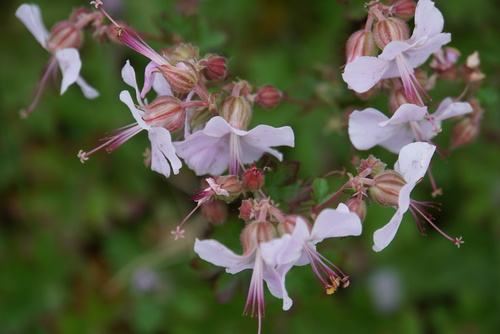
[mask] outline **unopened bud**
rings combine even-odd
[[[282,96],[281,92],[271,85],[265,85],[258,88],[256,94],[254,102],[255,102],[261,107],[265,109],[272,109],[280,103]]]
[[[371,155],[366,159],[362,159],[360,165],[356,168],[359,174],[364,173],[366,177],[367,176],[370,175],[374,176],[380,173],[385,170],[386,164],[383,163],[372,155]]]
[[[180,62],[198,59],[199,55],[199,48],[190,44],[185,44],[183,43],[178,45],[173,49],[162,49],[163,53],[172,63],[176,64]]]
[[[177,97],[166,95],[162,95],[155,98],[149,105],[143,106],[139,106],[141,110],[145,111],[144,121],[149,125],[153,127],[163,127],[171,132],[175,132],[185,124],[186,112],[184,108],[182,108],[182,102]]]
[[[225,202],[218,200],[214,199],[214,200],[204,202],[201,206],[201,213],[210,223],[219,225],[225,222],[227,218],[228,214],[228,206]]]
[[[401,106],[401,105],[409,103],[403,86],[399,88],[391,90],[389,97],[389,107],[390,111],[394,114]]]
[[[200,61],[199,64],[204,67],[202,71],[204,77],[208,80],[219,80],[224,79],[228,76],[227,69],[227,61],[224,57],[214,54],[210,54],[205,56],[205,58]]]
[[[453,149],[467,145],[471,143],[476,140],[479,134],[480,130],[480,125],[482,117],[484,112],[483,110],[477,101],[470,101],[473,108],[473,112],[472,115],[468,115],[453,126],[451,140],[450,148]]]
[[[196,85],[198,80],[194,67],[188,62],[185,63],[181,62],[175,66],[167,65],[162,65],[158,67],[159,70],[172,89],[180,93],[188,93],[192,91]]]
[[[220,116],[224,118],[232,127],[242,130],[246,130],[247,127],[251,120],[252,114],[252,108],[250,104],[247,99],[241,96],[229,96],[223,103],[220,112]]]
[[[360,218],[361,222],[363,222],[366,216],[367,207],[365,201],[364,201],[360,199],[356,196],[352,197],[351,197],[346,201],[345,205],[348,207],[349,211],[355,213]]]
[[[232,202],[234,200],[239,197],[239,196],[244,190],[241,182],[236,175],[225,175],[223,176],[218,176],[214,178],[215,183],[220,186],[220,188],[228,192],[229,196],[219,195],[215,196],[219,199],[223,200],[228,203]]]
[[[347,63],[353,62],[355,60],[359,57],[364,56],[376,56],[377,49],[373,35],[371,31],[362,30],[358,30],[350,36],[347,42],[346,47],[346,53]]]
[[[411,19],[415,14],[416,7],[417,5],[414,1],[410,0],[397,0],[391,8],[391,13],[392,13],[398,17],[406,21],[407,20]]]
[[[405,21],[399,18],[394,17],[390,17],[386,19],[376,23],[373,30],[375,42],[381,48],[379,49],[384,49],[386,45],[393,41],[404,41],[409,39],[409,30],[408,26]]]
[[[71,22],[67,21],[63,21],[58,23],[51,29],[49,37],[46,42],[47,48],[50,52],[54,52],[58,50],[69,48],[75,48],[77,49],[81,46],[83,38],[83,34],[81,30],[77,28],[75,24]]]
[[[276,238],[276,231],[272,223],[268,222],[253,221],[247,224],[243,230],[240,237],[244,253],[250,252],[254,250],[262,242],[267,242],[272,240]]]
[[[246,221],[247,221],[251,220],[255,218],[254,209],[254,201],[253,199],[249,199],[247,200],[243,200],[239,209],[240,212],[239,217],[240,218]]]
[[[279,223],[277,227],[277,229],[278,235],[283,236],[281,235],[288,234],[292,234],[294,230],[296,225],[297,219],[302,219],[306,224],[310,232],[311,230],[312,232],[312,225],[308,219],[302,216],[298,215],[288,215],[285,220]]]
[[[87,15],[92,15],[93,13],[92,11],[86,8],[76,8],[78,9],[74,9],[70,15],[70,21],[77,23],[83,17]]]
[[[242,178],[242,183],[244,188],[248,191],[255,191],[260,189],[264,183],[265,181],[265,177],[263,173],[262,169],[256,168],[257,167],[253,167],[248,169],[243,173]]]
[[[407,183],[403,177],[400,174],[393,170],[386,170],[376,175],[373,180],[374,184],[368,188],[368,193],[370,198],[380,205],[385,206],[398,207],[398,203],[399,195],[401,188]]]

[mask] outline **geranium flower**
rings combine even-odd
[[[359,93],[365,92],[372,88],[382,79],[401,77],[405,90],[407,96],[410,102],[415,103],[421,101],[418,91],[423,91],[418,82],[414,74],[414,69],[423,64],[428,58],[432,54],[438,51],[444,45],[451,41],[451,35],[448,33],[442,33],[444,22],[441,12],[436,8],[431,0],[420,0],[417,5],[415,15],[415,28],[411,37],[406,41],[393,41],[387,44],[380,55],[377,57],[363,56],[358,58],[352,62],[347,64],[342,75],[344,80],[349,86],[352,89]]]
[[[249,291],[244,311],[245,315],[251,310],[251,315],[259,317],[259,334],[261,326],[261,318],[265,316],[263,281],[265,281],[272,295],[283,300],[283,310],[288,310],[293,304],[285,288],[285,276],[290,268],[289,263],[293,263],[299,258],[301,250],[299,229],[292,234],[286,234],[279,238],[273,238],[274,228],[271,223],[254,221],[248,224],[245,229],[253,235],[248,238],[242,237],[244,255],[237,255],[216,240],[195,240],[194,251],[204,260],[218,266],[226,268],[226,272],[234,274],[246,269],[253,269]],[[269,241],[259,240],[257,236],[267,235]],[[250,231],[260,229],[257,233]],[[244,240],[251,240],[245,244]]]
[[[472,112],[473,110],[469,103],[461,102],[453,102],[451,98],[447,98],[442,101],[437,110],[429,120],[427,107],[422,107],[412,104],[402,104],[390,119],[381,112],[373,108],[368,108],[361,111],[355,111],[350,115],[348,131],[352,143],[358,150],[367,150],[377,145],[379,145],[394,153],[399,153],[401,148],[414,141],[428,141],[434,137],[437,133],[435,129],[440,129],[441,122],[446,119],[456,116]]]
[[[407,183],[400,189],[398,197],[398,203],[396,212],[389,222],[383,227],[375,232],[373,237],[374,241],[373,251],[382,251],[393,240],[402,220],[403,216],[406,211],[410,210],[419,223],[418,217],[420,217],[430,224],[440,233],[458,246],[464,242],[460,238],[452,238],[443,233],[421,209],[421,205],[426,203],[421,203],[410,199],[410,193],[416,185],[425,174],[428,168],[436,147],[424,142],[416,142],[407,145],[400,150],[398,162],[397,160],[394,170],[402,176]]]
[[[136,107],[129,92],[125,90],[120,93],[120,100],[127,105],[136,121],[137,122],[120,129],[121,131],[107,138],[105,138],[106,142],[93,150],[89,152],[80,151],[78,156],[82,162],[88,159],[88,156],[100,149],[105,147],[108,152],[112,151],[132,137],[143,130],[147,130],[149,138],[151,142],[151,169],[169,178],[171,170],[177,175],[182,164],[175,152],[175,148],[172,143],[170,132],[166,128],[159,126],[153,126],[143,119],[146,113]],[[134,70],[128,60],[122,70],[122,77],[125,82],[135,89],[137,99],[139,106],[145,106],[145,102],[141,100]]]
[[[85,97],[91,99],[97,97],[99,94],[93,87],[89,86],[83,78],[79,74],[82,65],[78,50],[72,47],[61,48],[53,47],[49,48],[47,42],[50,36],[48,31],[42,21],[40,9],[37,5],[31,4],[23,4],[16,10],[16,15],[25,25],[39,43],[48,51],[52,54],[45,68],[44,72],[35,92],[35,97],[33,102],[27,109],[22,112],[26,117],[35,107],[40,97],[43,88],[48,78],[53,76],[56,71],[56,65],[58,65],[62,73],[62,79],[60,93],[62,95],[70,85],[76,82],[80,87]]]
[[[259,159],[265,153],[271,154],[281,161],[282,157],[281,153],[271,148],[275,146],[294,146],[294,137],[293,130],[288,126],[277,128],[265,125],[260,125],[248,131],[240,130],[229,125],[227,121],[220,116],[216,116],[209,120],[204,129],[196,132],[183,141],[174,143],[179,157],[183,158],[187,165],[198,175],[210,174],[211,175],[220,175],[229,167],[229,174],[237,175],[239,168],[246,164],[251,163]]]

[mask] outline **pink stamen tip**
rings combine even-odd
[[[460,245],[464,243],[464,240],[463,242],[462,237],[458,237],[460,238],[455,238],[454,242],[458,249],[459,247],[460,249]]]
[[[181,231],[180,226],[177,226],[176,230],[175,231],[171,231],[171,234],[175,236],[175,239],[173,240],[178,240],[180,238],[185,238],[185,234],[184,236],[185,231],[184,229],[182,230]]]
[[[95,8],[100,8],[98,7],[103,5],[101,4],[103,4],[101,0],[94,0],[96,1],[91,1],[90,4],[95,6]]]
[[[88,155],[87,154],[87,153],[82,150],[80,150],[77,155],[80,160],[81,163],[83,163],[89,159]]]

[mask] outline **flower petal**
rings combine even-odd
[[[387,116],[375,109],[371,108],[368,108],[361,111],[355,111],[349,115],[348,130],[349,136],[352,143],[358,150],[367,150],[388,139],[393,133],[392,128],[385,128],[378,125],[382,122],[388,120]]]
[[[426,39],[421,45],[417,42],[414,48],[410,49],[404,53],[405,58],[407,62],[410,66],[414,68],[418,67],[424,63],[428,58],[432,54],[438,51],[444,45],[451,41],[451,34],[447,33],[441,33],[429,39]]]
[[[176,153],[175,148],[172,143],[170,133],[167,129],[159,127],[153,127],[147,132],[152,145],[151,155],[152,159],[151,166],[152,170],[164,175],[166,177],[170,177],[170,166],[174,174],[178,174],[182,164]]]
[[[281,161],[282,159],[282,154],[276,150],[269,148],[276,146],[285,146],[294,147],[294,134],[291,127],[287,126],[276,128],[266,125],[260,125],[241,135],[240,139],[241,149],[241,163],[251,163],[261,158],[264,153],[268,153],[274,156]]]
[[[136,92],[136,100],[142,105],[142,101],[137,82],[134,68],[130,65],[130,61],[128,59],[123,67],[121,73],[122,78],[125,83],[133,88]]]
[[[66,91],[69,86],[77,81],[82,64],[80,58],[79,53],[76,49],[72,48],[68,48],[64,49],[55,51],[55,56],[57,60],[62,73],[62,80],[60,94],[62,95]]]
[[[338,205],[338,209],[324,209],[317,217],[312,230],[310,240],[313,244],[319,243],[326,238],[336,237],[355,236],[360,235],[362,230],[361,222],[358,216],[354,213],[349,211],[349,209],[342,203]]]
[[[352,62],[347,64],[342,75],[344,81],[348,84],[349,88],[359,93],[363,93],[369,90],[373,87],[380,81],[391,64],[391,61],[374,57],[360,57]]]
[[[226,268],[226,271],[233,274],[245,269],[253,268],[254,265],[250,258],[246,256],[237,255],[222,244],[215,240],[201,240],[195,239],[194,250],[202,259],[215,265]]]
[[[398,229],[401,223],[403,216],[402,210],[398,209],[388,224],[383,227],[375,232],[373,238],[374,242],[374,246],[371,248],[375,251],[378,252],[382,250],[389,245],[389,243],[393,240]]]
[[[415,183],[425,175],[436,147],[425,142],[416,142],[407,145],[401,149],[398,160],[395,164],[395,170],[403,176],[408,183]]]
[[[32,4],[22,4],[17,10],[15,14],[25,25],[39,43],[46,49],[46,41],[49,37],[49,33],[43,23],[41,16],[40,8],[36,5]]]
[[[122,102],[126,104],[129,108],[133,116],[136,121],[143,129],[148,130],[151,128],[143,119],[143,113],[141,110],[137,109],[133,101],[129,92],[125,90],[121,92],[119,97]]]
[[[83,93],[85,97],[89,99],[93,99],[99,96],[99,92],[88,84],[81,76],[79,76],[76,81]]]
[[[427,0],[419,0],[416,8],[414,21],[415,23],[415,27],[412,35],[411,40],[415,40],[420,38],[424,36],[432,37],[442,32],[444,24],[444,20],[442,15],[440,11],[435,7],[434,2]]]
[[[437,110],[432,116],[436,119],[441,121],[449,118],[469,113],[473,111],[472,107],[469,103],[465,102],[455,102],[453,103],[451,98],[447,98],[442,101]]]

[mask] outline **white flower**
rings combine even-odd
[[[219,115],[210,119],[203,130],[197,131],[183,141],[174,143],[178,155],[185,160],[186,164],[198,175],[210,174],[211,175],[219,175],[225,171],[229,165],[229,174],[237,175],[240,166],[257,161],[265,152],[273,155],[280,160],[282,159],[282,154],[276,150],[272,149],[273,146],[294,146],[294,137],[293,130],[288,126],[277,128],[265,125],[260,125],[248,131],[240,130],[233,127]]]
[[[367,150],[377,145],[379,145],[394,153],[399,153],[402,147],[414,141],[429,141],[437,134],[435,128],[440,129],[441,122],[446,119],[456,116],[472,112],[473,110],[469,103],[459,102],[452,102],[452,98],[447,98],[441,102],[435,113],[431,115],[431,119],[428,118],[427,107],[421,107],[411,104],[402,104],[390,119],[385,115],[372,107],[361,111],[355,111],[350,115],[348,131],[352,143],[358,150]]]

